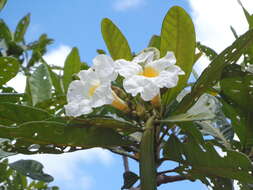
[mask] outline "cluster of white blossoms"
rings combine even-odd
[[[181,68],[175,65],[176,59],[172,52],[168,52],[165,57],[159,59],[155,59],[155,51],[150,51],[146,52],[143,52],[136,56],[131,62],[123,59],[113,61],[112,58],[106,55],[98,55],[93,60],[93,66],[87,70],[82,70],[78,75],[81,80],[76,80],[71,83],[68,90],[67,97],[68,104],[65,105],[66,115],[76,117],[85,114],[91,113],[94,108],[110,104],[118,109],[125,111],[128,110],[127,104],[115,94],[111,87],[111,83],[120,75],[124,77],[123,83],[123,87],[125,91],[133,96],[140,94],[141,98],[145,101],[150,101],[158,95],[160,94],[160,88],[172,88],[176,86],[178,82],[178,75],[183,75],[184,73]]]

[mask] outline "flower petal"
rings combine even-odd
[[[136,56],[133,60],[133,62],[140,63],[149,62],[153,60],[154,58],[154,53],[153,51],[149,51],[147,52],[142,52]]]
[[[116,69],[118,73],[122,76],[126,78],[130,77],[134,75],[137,75],[142,72],[142,67],[136,63],[134,62],[130,62],[123,59],[122,59],[115,61],[116,65]]]
[[[163,58],[156,60],[155,60],[145,65],[149,67],[149,66],[154,68],[159,72],[166,69],[168,67],[172,66],[176,63],[176,59],[173,52],[167,52],[166,56],[163,57]]]
[[[87,97],[84,92],[85,92],[85,83],[81,82],[83,81],[76,80],[74,81],[72,81],[69,86],[67,94],[67,100],[68,102],[81,101],[84,99],[88,98]]]
[[[89,70],[83,70],[81,71],[77,74],[81,81],[86,82],[84,81],[89,81],[91,79],[98,79],[98,76],[97,75],[92,68],[87,69]]]
[[[155,85],[154,85],[152,81],[147,78],[143,76],[135,75],[134,77],[128,78],[123,81],[123,86],[125,90],[133,96],[135,96],[139,93],[140,93],[143,100],[148,101],[152,99],[154,97],[159,93],[159,88]]]
[[[110,83],[106,83],[108,84],[101,84],[96,90],[93,96],[92,95],[91,103],[90,101],[91,106],[95,108],[95,107],[99,107],[103,105],[110,104],[112,103],[114,99],[112,93],[111,86],[110,88]]]
[[[97,55],[93,60],[93,66],[92,66],[95,70],[96,73],[97,71],[98,76],[104,80],[110,80],[112,81],[116,79],[117,77],[117,72],[115,70],[115,66],[116,66],[112,58],[106,55]]]
[[[80,102],[76,101],[75,102],[71,102],[64,106],[65,108],[66,115],[69,116],[77,117],[84,114],[88,114],[92,112],[92,110],[91,106],[90,106],[88,101],[84,101]]]

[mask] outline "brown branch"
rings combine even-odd
[[[159,177],[158,175],[157,182],[157,186],[159,186],[163,184],[174,182],[185,180],[189,179],[186,177],[188,176],[182,176],[178,175],[176,176],[172,176],[160,175]]]

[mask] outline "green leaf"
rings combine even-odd
[[[73,119],[69,124],[70,125],[85,127],[92,126],[100,128],[110,128],[115,129],[119,131],[130,132],[134,132],[139,131],[142,129],[138,128],[131,123],[126,121],[121,121],[109,118],[96,117],[92,117],[90,118],[84,118],[86,119],[77,118]]]
[[[44,173],[43,170],[43,166],[40,162],[33,160],[21,160],[14,162],[10,164],[9,163],[10,168],[11,168],[17,171],[22,174],[22,175],[27,176],[35,180],[38,180],[46,182],[51,182],[54,180],[52,176],[49,175]]]
[[[173,6],[168,12],[163,21],[161,32],[161,48],[160,46],[161,53],[161,57],[165,56],[168,51],[174,51],[177,60],[177,64],[186,74],[179,77],[179,81],[176,87],[168,90],[162,97],[165,104],[169,104],[186,85],[192,71],[193,65],[195,61],[195,53],[196,39],[194,26],[191,18],[183,8],[177,6]]]
[[[0,19],[0,39],[5,39],[7,43],[8,42],[12,40],[12,35],[10,30],[6,24],[3,19]]]
[[[81,63],[78,49],[77,48],[73,48],[69,55],[67,57],[64,64],[63,84],[65,92],[67,92],[68,87],[71,82],[73,78],[73,75],[78,73],[80,71]]]
[[[197,48],[202,52],[208,57],[210,61],[214,60],[215,58],[218,54],[212,49],[211,48],[201,44],[199,41],[197,44]]]
[[[20,67],[19,61],[12,57],[0,57],[0,86],[4,84],[14,77],[15,77],[19,70],[19,65]]]
[[[231,113],[230,111],[231,117],[235,123],[239,118],[240,125],[242,128],[238,130],[238,126],[234,126],[236,131],[240,133],[238,135],[242,141],[243,146],[250,147],[253,145],[253,118],[252,120],[253,112],[253,73],[243,72],[241,66],[234,64],[235,65],[230,65],[225,68],[222,74],[222,79],[220,83],[221,85],[221,93],[225,101],[235,108]],[[233,116],[236,111],[238,115],[235,116],[235,119]]]
[[[139,176],[132,172],[128,171],[123,174],[124,181],[124,185],[120,188],[123,189],[129,189],[138,181],[139,177]]]
[[[247,32],[235,41],[232,45],[227,48],[213,60],[209,66],[204,70],[199,78],[193,87],[191,93],[185,96],[177,108],[176,113],[182,113],[186,111],[197,101],[200,96],[210,88],[216,84],[219,79],[220,81],[221,74],[225,66],[234,63],[238,62],[237,61],[246,50],[249,46],[253,45],[253,30],[250,30]]]
[[[0,0],[0,11],[2,11],[2,10],[6,4],[7,0]]]
[[[208,113],[201,112],[203,113],[198,113],[195,115],[190,113],[186,113],[177,115],[170,116],[168,117],[164,120],[160,120],[159,122],[164,123],[177,122],[181,122],[196,121],[209,120],[214,118],[215,116],[215,115]]]
[[[30,121],[38,121],[45,120],[52,117],[52,116],[43,110],[33,107],[16,104],[8,103],[0,103],[0,123],[2,123],[2,120],[8,121],[11,123],[15,123],[19,124]]]
[[[103,37],[104,40],[109,51],[111,56],[114,60],[121,59],[131,60],[132,58],[132,53],[127,41],[127,40],[120,30],[110,19],[106,18],[102,20],[101,25],[101,29]]]
[[[236,40],[237,39],[238,39],[239,36],[238,35],[235,29],[231,26],[230,27],[230,28]]]
[[[29,83],[29,87],[31,92],[32,101],[32,105],[34,106],[44,101],[48,100],[52,98],[52,90],[51,92],[52,86],[52,80],[50,76],[50,73],[48,69],[46,64],[41,64],[28,79]]]
[[[15,127],[0,126],[0,138],[5,138],[16,141],[10,146],[6,146],[4,150],[8,152],[15,152],[27,154],[46,153],[52,153],[56,154],[96,147],[102,147],[127,146],[133,144],[112,129],[106,128],[100,128],[92,126],[84,127],[76,126],[72,126],[62,123],[51,121],[36,121],[34,122],[30,122],[24,123],[14,128]]]
[[[249,29],[252,29],[253,25],[253,15],[249,15],[251,14],[246,10],[248,9],[245,9],[245,8],[241,2],[242,1],[238,0],[238,2],[242,8],[245,16],[247,20],[249,27]]]
[[[20,20],[17,26],[14,34],[14,38],[16,42],[20,42],[24,40],[24,36],[30,23],[30,13],[29,13]]]
[[[166,144],[163,154],[167,159],[179,162],[181,164],[179,173],[190,174],[193,178],[202,180],[202,182],[206,181],[206,177],[210,178],[219,177],[238,180],[242,182],[252,183],[253,179],[250,173],[253,169],[251,162],[247,156],[241,153],[234,151],[227,151],[225,156],[220,156],[219,154],[211,144],[207,144],[199,143],[193,136],[188,136],[187,142],[181,142],[176,136],[172,135],[171,136]]]
[[[153,35],[151,39],[150,40],[148,47],[153,47],[158,49],[159,50],[160,50],[161,42],[161,37],[157,35]]]

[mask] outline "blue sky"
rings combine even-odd
[[[137,52],[146,47],[150,38],[154,34],[159,34],[161,26],[162,20],[169,8],[174,5],[179,5],[183,7],[192,15],[196,28],[198,39],[208,45],[220,51],[233,41],[233,37],[229,30],[229,26],[233,25],[239,33],[243,33],[246,29],[246,22],[238,18],[243,18],[243,15],[235,0],[157,0],[52,0],[10,0],[1,15],[1,16],[13,30],[21,17],[30,12],[31,14],[31,23],[26,38],[28,42],[35,40],[43,33],[47,33],[47,35],[55,40],[54,44],[50,46],[46,59],[50,64],[55,64],[62,65],[65,58],[71,47],[75,46],[79,48],[82,60],[91,63],[92,58],[96,56],[96,49],[106,49],[100,31],[100,23],[103,18],[107,17],[114,21],[126,36],[133,51]],[[11,160],[16,160],[20,158],[33,158],[41,161],[45,166],[45,171],[51,173],[55,178],[55,184],[61,187],[61,190],[77,190],[120,189],[122,182],[123,167],[121,157],[100,149],[93,149],[88,151],[71,154],[52,156],[54,155],[20,156],[11,158]],[[199,190],[206,189],[200,182],[177,182],[159,187],[160,190],[171,189],[197,189]],[[199,73],[208,63],[208,61],[203,57],[197,67]],[[253,5],[252,0],[241,0],[252,13]],[[131,170],[138,172],[136,163],[131,161]]]

